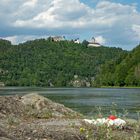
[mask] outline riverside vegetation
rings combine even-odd
[[[126,125],[123,127],[114,127],[116,126],[108,127],[105,125],[99,125],[99,126],[88,124],[82,119],[86,117],[60,104],[52,102],[52,101],[37,94],[33,93],[22,96],[0,96],[0,140],[106,140],[140,140],[140,120],[132,120],[124,118],[126,121]],[[99,110],[99,116],[101,113]]]
[[[55,42],[51,40],[40,39],[32,41],[28,41],[24,43],[17,45],[12,45],[11,42],[0,39],[0,82],[5,84],[7,86],[43,86],[50,87],[48,86],[59,87],[79,87],[112,86],[140,86],[140,45],[131,51],[125,51],[120,48],[104,47],[94,48],[96,47],[90,48],[86,46],[88,45],[84,43],[78,44],[71,41],[61,41]]]

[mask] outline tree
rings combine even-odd
[[[82,45],[87,46],[88,46],[89,42],[87,40],[83,40]]]

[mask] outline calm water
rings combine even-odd
[[[19,95],[23,95],[28,93],[35,92],[47,97],[57,102],[62,103],[66,106],[71,108],[84,114],[85,115],[92,116],[97,114],[99,107],[101,107],[103,112],[104,116],[108,116],[110,114],[110,110],[112,110],[112,108],[116,108],[115,109],[119,115],[124,115],[127,109],[129,113],[127,117],[136,118],[138,113],[136,112],[140,112],[140,89],[129,89],[125,88],[121,89],[115,88],[117,89],[105,88],[41,88],[21,87],[3,87],[5,88],[0,88],[0,95],[15,95],[15,94]],[[114,103],[118,105],[117,106],[115,105],[114,107]]]

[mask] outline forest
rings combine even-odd
[[[10,41],[5,40],[1,39],[0,42],[0,82],[3,82],[7,86],[33,86],[56,87],[74,87],[73,81],[88,82],[90,87],[113,86],[140,86],[140,45],[131,51],[126,51],[119,48],[102,46],[97,48],[95,47],[89,47],[84,43],[77,44],[72,41],[58,41],[56,42],[49,39],[37,39],[32,41],[28,41],[17,45],[12,45]],[[84,84],[80,84],[80,88],[82,86],[87,86]]]
[[[120,59],[116,60],[115,59],[113,60],[108,61],[104,64],[100,66],[100,68],[99,72],[96,76],[96,84],[100,86],[102,85],[105,86],[136,86],[140,86],[140,45],[139,45],[131,51],[125,56],[125,55],[120,57]]]

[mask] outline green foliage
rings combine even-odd
[[[87,40],[83,40],[82,44],[87,47],[89,43]]]
[[[122,126],[119,126],[111,125],[96,123],[98,124],[90,124],[86,123],[81,126],[80,126],[79,130],[80,134],[84,135],[85,136],[87,140],[140,140],[140,121],[139,114],[138,112],[138,116],[137,120],[131,119],[126,118],[128,111],[126,110],[122,110],[125,112],[123,112],[120,117],[120,113],[115,109],[117,109],[117,105],[114,103],[112,103],[112,107],[110,111],[110,113],[126,121],[126,125]],[[100,115],[103,114],[102,109],[103,108],[99,107],[97,109],[98,114],[99,113],[97,118],[99,119],[100,118],[105,118],[107,117]],[[96,119],[96,117],[94,117],[93,120]]]
[[[126,55],[127,54],[123,54],[119,59],[115,60],[116,59],[107,62],[101,66],[101,67],[100,71],[96,77],[96,83],[97,85],[112,86],[140,86],[140,45],[138,46]]]
[[[4,82],[6,85],[13,86],[53,86],[57,87],[70,86],[70,82],[74,79],[74,75],[78,75],[82,79],[88,79],[94,87],[94,78],[98,72],[100,65],[112,59],[112,67],[114,67],[114,60],[118,60],[123,54],[126,54],[126,52],[119,48],[99,47],[101,48],[89,48],[82,44],[77,44],[71,41],[65,41],[53,42],[50,37],[48,40],[43,39],[39,39],[32,41],[28,41],[22,44],[17,45],[13,45],[9,42],[4,40],[0,41],[0,82]],[[104,80],[106,80],[106,77],[111,78],[105,75]]]

